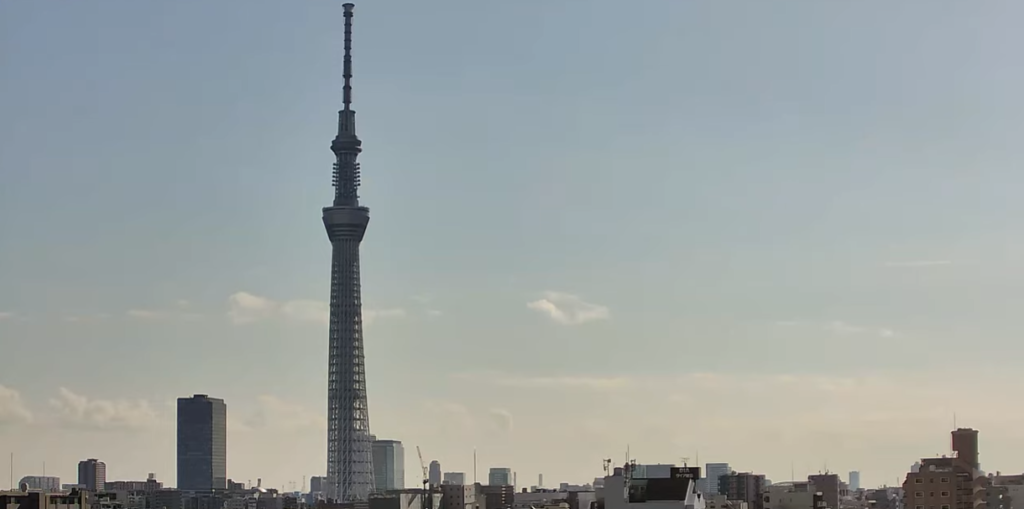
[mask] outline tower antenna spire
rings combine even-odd
[[[343,90],[343,97],[344,111],[349,111],[352,100],[351,91],[352,65],[351,49],[352,33],[352,23],[354,3],[343,3],[344,15],[344,44],[343,77],[344,81]]]

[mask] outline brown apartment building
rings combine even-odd
[[[971,429],[958,429],[952,432],[952,442],[954,453],[953,457],[922,458],[919,471],[908,473],[903,486],[906,509],[973,509],[984,504],[984,487],[975,481],[979,474],[978,449],[978,431]]]

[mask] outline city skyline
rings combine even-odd
[[[361,3],[357,29],[359,132],[369,143],[364,201],[374,206],[373,240],[362,247],[363,312],[372,433],[400,441],[468,478],[486,479],[490,467],[507,466],[523,481],[586,482],[601,474],[601,460],[630,454],[643,463],[722,462],[778,480],[823,470],[860,471],[862,487],[895,482],[915,459],[949,451],[947,432],[955,423],[982,431],[981,468],[1017,472],[1023,415],[1000,403],[1019,386],[1020,332],[1015,303],[1024,286],[1020,159],[1023,75],[1012,51],[1024,38],[1014,24],[1024,6],[1004,1],[914,9],[868,2],[770,8],[760,3],[659,2],[629,8],[604,0],[583,7],[547,2],[394,1]],[[45,473],[73,480],[78,460],[98,457],[112,480],[144,479],[149,472],[175,486],[175,400],[186,394],[214,394],[229,403],[227,476],[280,486],[326,472],[329,307],[323,227],[315,219],[327,199],[325,139],[334,131],[344,44],[340,3],[146,3],[113,0],[72,4],[0,1],[0,51],[6,76],[0,87],[0,296],[0,350],[17,358],[0,377],[0,453],[15,453],[14,478]],[[418,459],[408,453],[404,471],[420,472]]]

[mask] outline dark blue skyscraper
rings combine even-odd
[[[190,398],[179,398],[177,402],[177,486],[180,491],[207,491],[226,488],[226,405],[222,399],[211,398],[206,395],[195,395]]]

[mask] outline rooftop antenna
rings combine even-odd
[[[352,22],[354,3],[343,3],[344,15],[344,49],[343,72],[344,83],[343,90],[343,97],[344,111],[350,111],[351,99],[351,89],[352,67],[351,51],[352,29]]]
[[[473,479],[474,485],[478,483],[477,476],[477,451],[475,447],[473,450]]]

